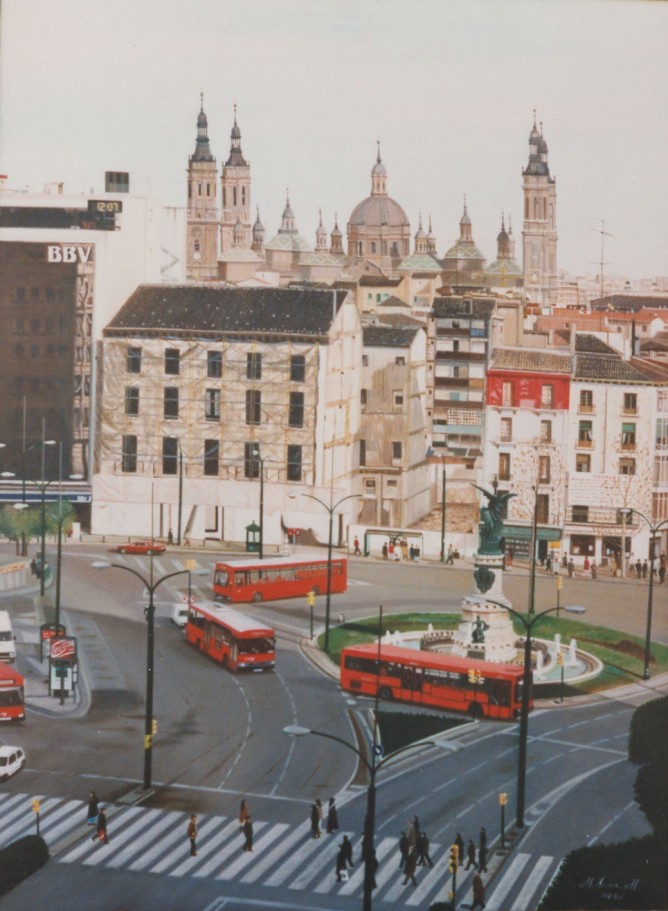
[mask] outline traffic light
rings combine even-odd
[[[560,667],[564,665],[564,657],[563,653],[560,649],[557,653],[556,660],[557,665],[560,666]]]
[[[453,844],[450,849],[449,862],[449,872],[453,875],[455,875],[457,871],[459,863],[459,852],[457,844]]]
[[[504,807],[507,803],[507,793],[503,792],[499,793],[499,805]]]
[[[310,607],[314,607],[315,601],[315,592],[311,590],[307,594],[307,598],[308,606]]]
[[[35,814],[39,814],[40,810],[40,800],[38,799],[33,799],[32,802],[32,809]]]
[[[472,669],[468,669],[468,677],[469,683],[474,684],[476,683],[476,671]]]
[[[158,726],[157,719],[153,717],[152,724],[152,735],[156,735],[158,731]]]

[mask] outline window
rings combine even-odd
[[[302,445],[291,445],[287,446],[287,481],[302,481]]]
[[[363,409],[367,404],[367,397],[368,391],[365,387],[360,390],[360,403]]]
[[[590,390],[581,390],[580,393],[579,410],[582,412],[593,412],[593,392]]]
[[[539,481],[542,483],[550,483],[550,456],[539,456]]]
[[[290,359],[290,380],[293,382],[305,382],[305,355],[292,355]]]
[[[210,378],[222,378],[222,351],[209,351],[207,354],[207,376]]]
[[[592,447],[592,421],[579,421],[578,441],[578,445],[582,447]]]
[[[139,415],[139,387],[126,387],[125,392],[125,415]]]
[[[364,478],[364,492],[365,496],[375,497],[376,489],[376,483],[375,479],[371,478]]]
[[[179,389],[176,387],[165,387],[164,392],[164,398],[163,413],[165,419],[174,419],[179,417]]]
[[[576,454],[576,472],[590,473],[591,469],[591,456],[588,454]]]
[[[393,400],[395,408],[403,408],[404,400],[403,393],[394,391],[393,396]]]
[[[219,470],[219,444],[218,440],[212,439],[204,439],[204,476],[218,476]]]
[[[552,408],[554,405],[554,387],[550,384],[543,384],[541,388],[541,407]]]
[[[221,396],[221,391],[218,389],[207,389],[205,392],[205,418],[209,421],[220,421]]]
[[[588,523],[589,519],[588,514],[589,507],[585,505],[574,505],[572,508],[572,521],[575,523]]]
[[[137,435],[123,435],[122,440],[122,471],[126,473],[135,473],[137,470]]]
[[[247,362],[246,375],[247,379],[256,380],[262,379],[261,378],[262,357],[260,353],[252,352],[247,354]]]
[[[627,457],[625,458],[620,458],[619,465],[619,473],[622,475],[635,475],[636,471],[636,459]]]
[[[244,477],[252,479],[260,477],[259,444],[252,442],[244,444]]]
[[[625,393],[623,400],[623,410],[625,414],[637,414],[637,395],[634,393]]]
[[[401,460],[402,456],[402,443],[397,441],[392,441],[392,460],[394,461]]]
[[[142,347],[132,347],[132,346],[127,349],[126,370],[129,373],[139,374],[141,371]]]
[[[508,407],[512,407],[513,403],[513,382],[502,382],[502,405]]]
[[[258,425],[261,421],[261,392],[258,390],[246,390],[246,424]]]
[[[362,356],[362,365],[364,366],[368,366],[369,362],[369,360],[368,355],[364,354]]]
[[[512,418],[501,418],[500,435],[500,442],[510,442],[512,439]]]
[[[511,471],[511,457],[509,453],[499,453],[498,474],[498,480],[509,480]]]
[[[359,439],[359,466],[366,466],[366,439]]]
[[[453,340],[452,345],[452,351],[455,352],[459,352],[460,348],[460,344],[459,340]]]
[[[163,437],[162,444],[162,473],[166,475],[176,475],[178,472],[178,440],[174,437]]]
[[[165,374],[170,375],[179,375],[180,371],[180,353],[178,349],[172,348],[165,349]]]
[[[304,394],[301,392],[291,392],[290,395],[289,406],[288,423],[290,427],[302,427],[304,423]]]
[[[536,500],[536,509],[537,521],[546,525],[549,521],[549,495],[545,494],[538,494]]]
[[[657,418],[656,425],[656,447],[662,449],[668,447],[668,419],[664,418]],[[668,410],[668,401],[666,404],[666,410]]]
[[[540,438],[541,442],[548,443],[552,442],[552,421],[548,420],[542,420],[540,423]]]
[[[632,423],[624,423],[622,426],[622,434],[621,438],[623,450],[633,450],[636,446],[636,425]]]
[[[395,365],[400,366],[405,366],[406,361],[404,356],[397,356],[395,359]]]

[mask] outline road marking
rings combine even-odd
[[[153,824],[142,832],[142,841],[152,838],[154,834],[163,833],[163,837],[160,842],[160,847],[164,848],[166,841],[170,840],[176,834],[178,838],[182,838],[181,833],[173,829],[170,833],[169,830],[177,819],[184,820],[184,814],[177,811],[170,811],[165,813],[161,813],[159,817],[155,818]],[[136,852],[137,846],[132,841],[128,846],[119,852],[106,863],[106,867],[116,868],[122,866],[132,859]],[[142,850],[142,859],[145,854]]]
[[[85,837],[80,844],[63,856],[58,858],[58,862],[66,863],[81,859],[86,853],[90,853],[100,846],[97,842],[93,843],[90,837]],[[115,823],[121,822],[123,824],[130,819],[136,816],[141,812],[141,808],[137,807],[130,807],[121,811],[113,817]],[[112,808],[107,805],[110,810]]]
[[[12,841],[21,836],[24,830],[29,830],[35,826],[35,815],[30,808],[24,807],[10,815],[11,819],[21,814],[26,814],[27,809],[29,811],[27,816],[25,815],[17,822],[12,826],[8,827],[3,827],[2,836],[6,843]],[[40,817],[44,816],[54,807],[60,803],[59,799],[50,798],[42,801],[40,813]]]
[[[287,858],[275,873],[271,875],[264,885],[269,886],[277,886],[282,885],[285,881],[291,875],[299,868],[306,869],[305,861],[320,846],[320,840],[311,838],[289,857]],[[304,825],[310,832],[310,825],[306,823]]]
[[[168,876],[179,877],[192,871],[209,855],[216,851],[222,843],[238,830],[238,820],[216,817],[211,817],[198,826],[197,848],[199,861],[189,856],[180,864],[169,872]],[[178,852],[174,851],[163,859],[164,870],[172,863]]]
[[[487,906],[488,911],[495,911],[503,907],[504,900],[512,888],[516,883],[520,874],[531,858],[531,854],[519,853],[514,859],[488,901]]]
[[[631,808],[635,807],[635,801],[630,801],[624,808],[611,819],[609,821],[588,843],[588,846],[595,844],[598,839],[619,819],[628,812]]]
[[[234,861],[226,863],[222,872],[217,875],[216,879],[221,880],[229,880],[233,878],[242,870],[254,861],[253,852],[261,853],[264,849],[282,835],[289,828],[287,824],[283,823],[276,823],[258,839],[254,843],[252,852],[244,852]],[[253,828],[260,829],[259,825]]]
[[[336,855],[330,857],[327,851],[321,851],[319,855],[309,862],[308,867],[304,866],[302,871],[294,881],[288,885],[290,889],[304,889],[321,871],[327,864],[333,864]],[[322,848],[321,839],[312,839],[312,846]],[[307,854],[313,853],[307,850]],[[344,833],[350,835],[353,833]]]
[[[293,846],[304,838],[310,827],[309,823],[304,823],[292,831],[290,836],[286,838],[256,864],[252,869],[241,878],[241,882],[246,884],[257,881],[262,875],[286,853],[292,850]]]
[[[138,836],[141,831],[149,826],[153,820],[161,815],[162,811],[155,809],[143,810],[142,814],[130,825],[125,827],[129,814],[129,810],[138,808],[130,808],[123,818],[124,828],[118,833],[116,825],[113,830],[108,824],[109,844],[103,844],[98,841],[91,845],[92,851],[88,851],[90,855],[81,862],[86,865],[97,866],[106,863],[110,856],[118,852],[124,844]]]
[[[217,847],[222,848],[223,844],[227,848],[233,836],[238,838],[239,828],[238,820],[231,820],[227,826],[216,835]],[[200,878],[213,873],[218,870],[221,866],[227,862],[220,854],[195,871],[194,876]],[[265,823],[255,823],[254,828],[255,832],[259,831],[264,827]]]
[[[550,867],[554,861],[554,857],[550,856],[542,856],[538,860],[525,882],[520,892],[512,906],[511,911],[525,911],[528,908],[536,905],[535,901],[532,905],[531,900]]]

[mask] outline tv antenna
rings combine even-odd
[[[604,253],[605,237],[612,237],[615,236],[605,230],[605,221],[602,219],[597,219],[601,223],[601,228],[591,228],[591,230],[601,235],[601,252],[599,264],[600,290],[600,297],[602,300],[604,293],[604,267],[606,263],[604,259]]]

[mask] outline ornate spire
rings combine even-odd
[[[316,233],[316,251],[322,252],[326,252],[328,248],[327,239],[327,232],[323,225],[322,216],[322,211],[320,208],[319,213],[319,224]]]
[[[214,157],[211,152],[209,144],[208,129],[208,121],[203,106],[203,93],[200,93],[200,99],[201,105],[199,114],[197,120],[197,134],[195,151],[192,157],[193,161],[215,161]]]
[[[289,189],[286,189],[286,202],[282,217],[282,223],[278,233],[281,234],[293,234],[297,233],[294,213],[290,204],[289,193]]]
[[[248,164],[244,158],[241,147],[241,132],[237,122],[237,105],[234,103],[234,120],[231,132],[231,141],[230,154],[226,163],[226,167],[246,167]]]
[[[372,179],[371,196],[383,195],[387,195],[386,185],[387,177],[387,172],[381,158],[380,147],[380,140],[377,140],[377,159],[371,173]]]

